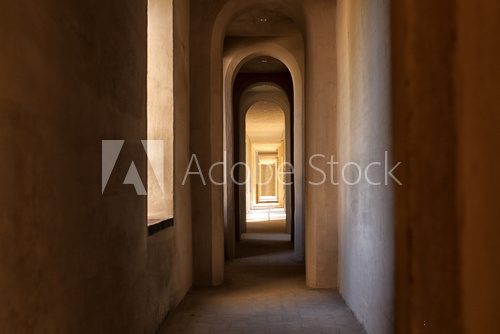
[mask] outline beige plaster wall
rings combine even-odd
[[[147,123],[149,140],[162,140],[163,146],[157,147],[153,144],[148,146],[148,156],[151,162],[159,161],[163,163],[163,170],[156,175],[150,162],[148,168],[148,220],[160,220],[174,217],[173,180],[173,168],[174,164],[173,153],[174,144],[173,139],[174,128],[173,93],[173,0],[148,0],[148,88]]]
[[[349,162],[356,162],[363,168],[374,161],[384,163],[386,150],[391,154],[390,72],[389,0],[339,0],[337,9],[338,63],[339,79],[338,102],[339,158],[341,167]],[[393,305],[394,289],[394,232],[392,182],[389,186],[381,185],[371,185],[364,179],[358,185],[340,184],[339,232],[339,266],[340,292],[357,317],[363,324],[368,333],[392,333],[394,325]],[[384,181],[384,166],[371,168],[367,176],[376,183]],[[358,173],[351,168],[345,176],[350,180],[357,179]]]
[[[222,117],[212,120],[210,110],[211,94],[222,94],[222,90],[218,92],[209,88],[211,75],[210,66],[210,45],[212,26],[221,5],[219,1],[204,0],[193,2],[191,6],[190,45],[196,46],[191,48],[190,85],[191,94],[190,101],[191,108],[190,127],[190,147],[191,153],[196,155],[204,174],[207,175],[212,162],[212,156],[217,158],[213,162],[222,161]],[[193,239],[193,281],[195,285],[209,285],[221,283],[223,278],[224,255],[223,240],[224,234],[222,222],[219,226],[214,221],[223,221],[222,188],[214,189],[209,185],[204,185],[200,178],[191,178]],[[215,139],[220,148],[220,154],[216,155],[212,151],[211,141]],[[213,173],[217,180],[221,180],[222,172]],[[212,247],[214,243],[219,243],[220,247]],[[211,128],[214,122],[215,129]]]
[[[192,240],[190,188],[189,180],[183,185],[184,175],[190,159],[189,148],[189,50],[188,42],[189,38],[189,1],[181,0],[173,0],[173,48],[172,71],[170,75],[172,77],[173,111],[174,122],[173,127],[175,139],[173,145],[175,159],[171,162],[174,169],[173,178],[174,204],[174,226],[158,233],[148,238],[147,278],[148,288],[148,296],[146,308],[149,314],[148,325],[148,333],[155,333],[159,326],[170,310],[178,304],[189,290],[192,284]],[[165,174],[169,171],[166,166]]]
[[[148,238],[146,226],[146,198],[137,196],[133,187],[121,185],[132,160],[146,180],[146,158],[139,139],[146,139],[146,48],[146,2],[44,1],[20,1],[2,3],[0,11],[0,42],[7,46],[0,55],[0,151],[4,161],[1,165],[0,290],[3,306],[0,312],[0,333],[154,333],[169,308],[179,301],[190,285],[190,263],[189,188],[175,187],[179,209],[175,227]],[[182,83],[175,128],[182,134],[176,143],[178,152],[185,152],[188,144],[187,63],[185,44],[188,33],[187,2],[179,1],[177,29],[179,68],[175,73]],[[123,139],[127,141],[104,195],[101,194],[101,143],[102,139]],[[176,163],[179,168],[187,162],[188,154],[182,153]]]
[[[337,270],[338,252],[338,188],[327,182],[317,185],[312,185],[308,182],[321,182],[321,174],[311,168],[309,161],[310,157],[317,154],[323,154],[328,157],[335,154],[337,146],[337,105],[336,38],[335,30],[336,14],[336,1],[321,1],[304,1],[304,6],[306,17],[306,51],[305,74],[305,108],[303,124],[305,131],[305,172],[306,176],[305,197],[305,241],[306,279],[308,287],[319,288],[333,288],[338,286],[338,274]],[[326,171],[330,169],[326,164],[327,159],[315,161],[316,166]]]

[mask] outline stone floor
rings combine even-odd
[[[210,333],[223,334],[228,333],[240,334],[253,333],[258,334],[303,333],[312,334],[365,333],[363,329],[337,292],[333,290],[314,290],[305,288],[305,277],[303,263],[294,262],[292,244],[288,241],[284,241],[277,222],[269,223],[255,223],[249,224],[249,233],[239,244],[237,250],[238,259],[226,264],[225,282],[222,286],[214,288],[193,289],[175,311],[170,314],[158,334],[195,334]],[[268,232],[266,238],[251,238],[252,234]],[[276,235],[276,240],[272,240],[272,235]]]

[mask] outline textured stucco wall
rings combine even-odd
[[[1,202],[0,245],[0,292],[3,304],[0,314],[0,333],[154,333],[169,307],[179,300],[190,285],[190,263],[189,190],[176,190],[179,218],[174,229],[163,231],[148,240],[146,226],[146,198],[137,196],[133,187],[121,185],[132,159],[145,179],[146,159],[139,140],[146,138],[146,1],[45,1],[21,1],[2,3],[0,11],[0,42],[6,46],[0,55],[0,149],[2,153],[0,198]],[[127,141],[105,193],[101,195],[101,139],[123,139]],[[177,149],[184,153],[188,142],[187,93],[182,93],[177,131],[182,131]],[[179,56],[185,59],[188,23],[186,15],[181,15],[180,29]],[[183,60],[179,66],[184,72],[176,72],[183,80],[182,91],[187,87],[187,63]],[[182,153],[177,167],[188,161],[186,154]],[[186,2],[182,1],[182,12],[187,13]]]
[[[349,162],[356,162],[363,168],[374,161],[384,163],[386,151],[391,152],[391,122],[389,101],[390,95],[390,71],[389,0],[340,0],[338,4],[338,20],[337,24],[339,85],[338,97],[339,119],[339,154],[341,166]],[[339,262],[340,292],[357,317],[369,333],[380,334],[393,332],[394,234],[392,185],[370,185],[364,178],[359,184],[350,186],[342,181],[340,187],[341,191],[339,212],[340,232],[340,257]],[[375,183],[384,182],[384,167],[374,166],[369,170],[368,177]],[[349,169],[345,176],[350,180],[355,180],[359,174],[353,169]]]

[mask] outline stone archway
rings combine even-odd
[[[294,129],[292,129],[294,150],[293,154],[294,176],[294,220],[294,232],[295,258],[300,261],[304,259],[305,246],[303,213],[304,193],[303,185],[304,181],[303,172],[304,161],[303,154],[304,139],[303,126],[303,107],[304,103],[303,88],[303,68],[300,63],[301,50],[297,49],[295,54],[289,51],[286,45],[279,44],[274,41],[262,41],[257,43],[250,43],[246,45],[237,45],[230,49],[224,59],[224,98],[223,102],[224,110],[225,137],[223,141],[226,145],[225,150],[228,154],[228,165],[232,165],[234,159],[230,153],[232,145],[233,110],[232,112],[233,100],[232,94],[234,81],[239,70],[246,62],[260,56],[265,56],[274,58],[285,64],[291,74],[293,85],[293,119]],[[230,184],[225,198],[224,209],[234,213],[232,206],[234,196]],[[234,216],[227,215],[227,227],[234,225]],[[231,240],[226,240],[231,244]]]
[[[246,162],[245,157],[246,148],[245,139],[245,116],[249,109],[256,103],[261,102],[265,102],[277,105],[283,110],[285,117],[285,160],[287,163],[292,161],[293,140],[292,131],[293,104],[290,103],[288,95],[280,85],[270,82],[262,82],[249,85],[241,94],[238,103],[233,104],[236,109],[233,113],[237,119],[234,125],[235,127],[234,139],[238,144],[238,150],[235,146],[235,158],[242,162]],[[246,232],[245,218],[248,207],[248,194],[245,193],[245,187],[238,187],[239,191],[235,191],[235,199],[237,207],[235,211],[236,217],[236,236],[238,240],[239,234]],[[293,201],[293,186],[291,184],[285,186],[286,198],[286,222],[287,232],[292,234],[293,239],[293,210],[294,206]],[[240,182],[244,171],[240,170]],[[290,182],[292,177],[288,176],[286,182]],[[254,91],[257,89],[262,89],[259,91]]]

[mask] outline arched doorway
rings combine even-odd
[[[291,236],[287,225],[287,209],[291,204],[287,198],[287,186],[291,184],[285,179],[286,175],[283,169],[290,163],[287,154],[287,148],[289,144],[289,139],[286,135],[285,113],[279,105],[262,100],[253,104],[244,115],[244,132],[244,143],[240,143],[239,147],[244,146],[244,150],[240,155],[244,162],[246,171],[244,184],[236,194],[244,193],[244,207],[239,208],[239,216],[245,220],[239,221],[237,225],[245,228],[235,237],[246,238],[251,237],[258,238],[260,233],[267,230],[273,234],[270,238],[274,237],[278,239],[291,241]]]
[[[287,113],[287,127],[290,139],[290,149],[288,153],[289,170],[293,172],[293,186],[289,187],[289,200],[290,204],[287,216],[288,222],[287,229],[293,236],[295,260],[303,261],[305,257],[305,247],[303,209],[304,198],[303,117],[303,40],[298,28],[294,30],[291,36],[279,38],[273,37],[248,38],[240,35],[245,35],[245,31],[238,33],[237,22],[243,20],[240,16],[230,24],[224,45],[223,70],[223,103],[224,135],[223,144],[224,150],[227,154],[227,165],[231,166],[238,161],[238,152],[233,152],[233,147],[238,141],[238,129],[237,112],[243,107],[238,104],[245,103],[245,98],[254,98],[259,94],[252,90],[251,86],[268,84],[268,86],[275,86],[278,90],[266,96],[265,92],[260,92],[260,97],[264,99],[272,98],[281,91],[281,99],[285,101]],[[236,195],[234,186],[229,182],[224,190],[224,217],[226,256],[231,259],[234,255],[234,243],[245,229],[241,209],[244,205],[241,191]],[[265,12],[262,16],[267,18],[272,16],[269,12]],[[285,19],[288,24],[294,23],[289,19]],[[229,166],[226,175],[231,173]],[[236,234],[236,239],[231,238]]]

